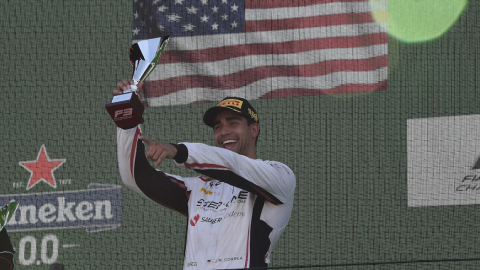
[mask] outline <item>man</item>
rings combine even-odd
[[[3,228],[0,232],[0,269],[11,270],[14,268],[14,262],[13,264],[15,250],[14,252],[14,250],[7,232],[5,228]]]
[[[286,227],[292,211],[295,185],[295,177],[292,171],[282,163],[257,159],[255,149],[260,127],[257,113],[247,100],[233,97],[225,99],[204,114],[203,120],[206,125],[213,128],[216,147],[198,143],[188,143],[172,144],[153,141],[143,136],[139,126],[126,130],[118,129],[117,133],[119,169],[123,181],[128,187],[158,203],[179,212],[188,217],[188,226],[185,252],[184,269],[230,269],[264,267],[268,266],[270,255],[279,237]],[[196,177],[183,177],[171,175],[157,170],[149,164],[147,159],[152,159],[157,167],[165,158],[173,159],[178,163],[203,175]],[[126,80],[118,84],[112,94],[119,94],[130,88],[131,81]],[[149,147],[146,153],[143,142]]]

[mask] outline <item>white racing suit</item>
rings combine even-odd
[[[270,255],[279,237],[286,227],[291,215],[296,178],[290,168],[280,162],[252,159],[229,150],[197,143],[185,143],[176,145],[178,152],[174,160],[178,163],[203,175],[196,177],[183,177],[167,174],[152,167],[145,156],[145,146],[139,138],[141,131],[140,126],[126,130],[118,128],[117,135],[119,168],[123,183],[136,192],[160,204],[170,208],[188,217],[188,225],[185,252],[184,269],[238,269],[268,266]]]

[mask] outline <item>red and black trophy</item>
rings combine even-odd
[[[144,108],[138,96],[138,84],[146,79],[157,65],[157,63],[171,36],[166,36],[159,38],[144,40],[134,44],[130,48],[130,62],[132,65],[133,70],[132,75],[134,83],[129,90],[124,91],[122,94],[114,96],[110,104],[106,104],[105,107],[118,127],[125,129],[131,128],[143,122],[142,113],[143,115]]]

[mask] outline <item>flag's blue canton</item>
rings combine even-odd
[[[165,35],[170,35],[174,37],[234,33],[243,32],[245,27],[245,0],[143,0],[134,0],[133,25],[132,31],[134,40],[154,38]]]

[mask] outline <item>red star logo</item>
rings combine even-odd
[[[43,181],[48,184],[54,188],[57,187],[53,173],[53,171],[60,167],[67,159],[59,159],[51,160],[48,156],[44,145],[42,145],[40,150],[37,156],[37,159],[33,161],[29,161],[19,162],[19,164],[27,170],[31,172],[31,175],[26,189],[28,190],[37,184],[41,181]]]

